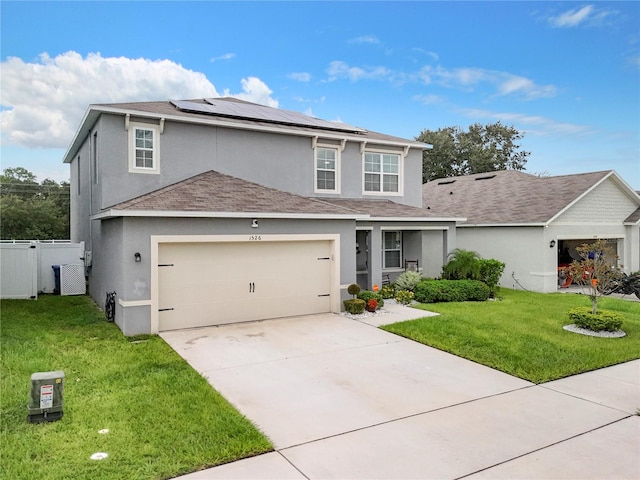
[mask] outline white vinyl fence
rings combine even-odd
[[[35,299],[39,293],[54,293],[56,282],[53,265],[60,266],[60,292],[55,292],[64,295],[84,294],[86,290],[84,278],[84,243],[71,243],[67,241],[51,241],[47,242],[37,241],[2,241],[0,245],[0,298]]]

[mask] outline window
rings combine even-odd
[[[131,172],[144,173],[159,173],[159,143],[158,126],[149,124],[132,124],[130,126],[130,154],[129,169]]]
[[[388,193],[395,194],[400,193],[400,155],[387,153],[365,152],[364,161],[364,191],[371,193]]]
[[[315,150],[315,192],[324,192],[339,193],[339,160],[337,148],[317,147]]]
[[[401,248],[402,244],[400,231],[383,231],[383,269],[396,268],[401,268],[401,263],[402,253]]]

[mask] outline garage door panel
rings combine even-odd
[[[242,284],[224,283],[193,282],[186,284],[173,284],[169,283],[165,284],[164,292],[160,301],[160,308],[176,307],[176,305],[195,304],[207,305],[224,301],[240,300],[246,297],[249,286],[243,282]]]
[[[251,310],[249,303],[235,302],[223,302],[218,304],[216,309],[211,309],[209,305],[204,303],[192,304],[184,304],[176,305],[172,310],[162,311],[159,312],[160,325],[162,326],[162,330],[168,330],[199,327],[231,323],[236,323],[244,321],[257,320],[257,318],[250,318]]]
[[[159,245],[159,265],[172,265],[159,268],[159,330],[177,329],[325,312],[331,311],[331,296],[332,266],[330,241],[297,241],[293,242],[183,243],[165,244]]]

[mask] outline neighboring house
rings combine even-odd
[[[323,312],[340,312],[348,284],[357,282],[365,289],[403,273],[406,259],[417,260],[424,275],[438,275],[449,251],[455,247],[456,217],[422,210],[421,180],[423,143],[368,131],[355,127],[228,98],[198,100],[90,105],[63,159],[71,168],[71,237],[74,242],[84,241],[88,292],[102,308],[108,292],[116,292],[116,323],[128,335],[174,329]]]
[[[482,257],[499,259],[507,264],[500,285],[542,292],[554,292],[558,286],[558,266],[579,258],[575,248],[598,239],[608,239],[619,257],[619,263],[626,272],[640,270],[640,196],[613,171],[608,171],[549,177],[540,177],[512,170],[433,180],[423,185],[423,207],[433,214],[466,217],[466,221],[457,226],[457,247],[478,252]]]

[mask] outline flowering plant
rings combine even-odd
[[[401,290],[396,293],[396,298],[395,296],[396,301],[397,301],[404,305],[410,304],[414,297],[414,293],[411,291],[405,290]]]
[[[370,312],[375,312],[378,306],[378,302],[377,300],[372,298],[373,299],[369,299],[367,303],[367,310]]]

